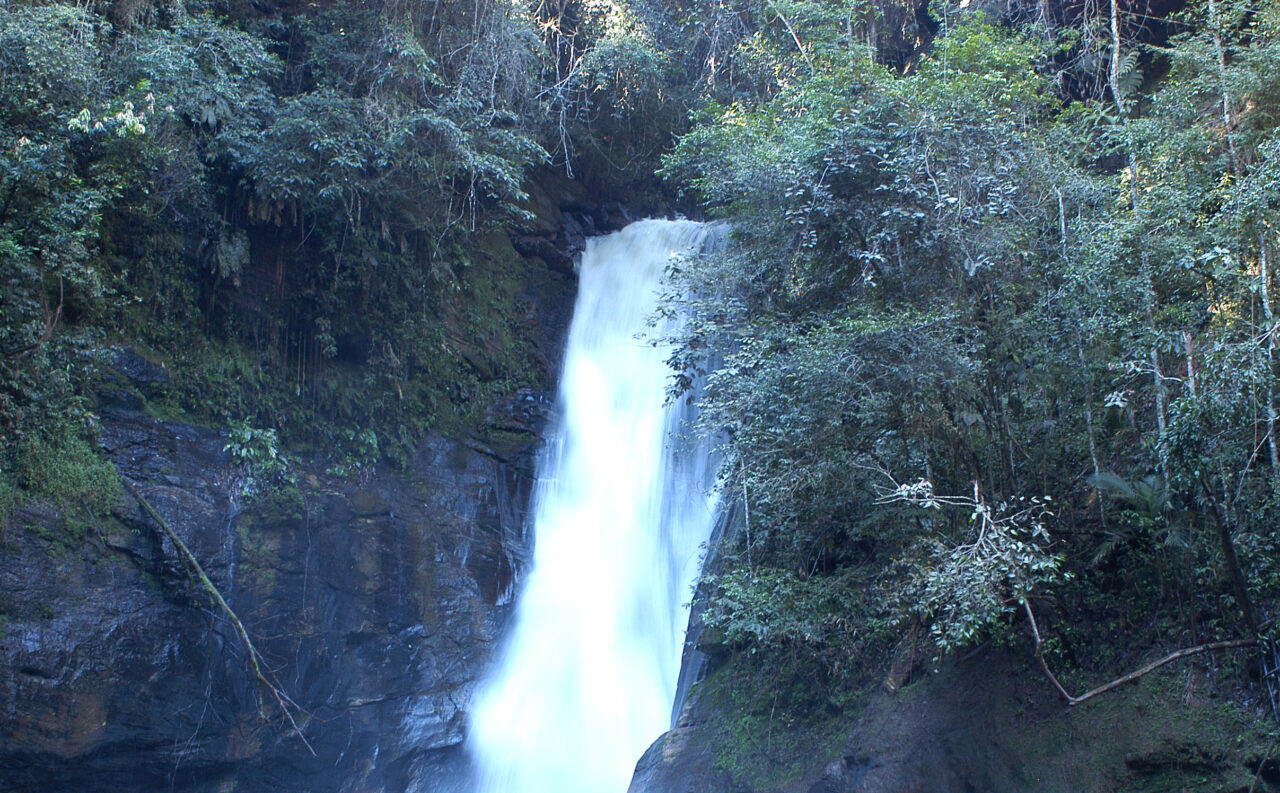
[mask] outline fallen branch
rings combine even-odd
[[[1259,764],[1247,793],[1255,793],[1258,782],[1269,759],[1276,746],[1278,739],[1273,738],[1263,758]]]
[[[1043,641],[1028,600],[1024,598],[1021,602],[1029,619],[1035,639],[1035,655],[1045,674],[1070,707],[1076,705],[1137,679],[1176,660],[1210,651],[1250,646],[1257,644],[1255,639],[1228,640],[1207,643],[1175,651],[1160,659],[1102,685],[1090,690],[1079,696],[1073,696],[1065,689],[1050,669],[1043,655]]]
[[[210,595],[232,625],[248,654],[251,668],[256,680],[270,692],[295,733],[314,757],[316,752],[303,733],[294,716],[293,711],[306,712],[295,701],[263,672],[264,660],[253,643],[243,623],[208,576],[192,551],[159,513],[128,480],[121,477],[121,482],[144,510],[160,527],[179,551],[192,575]],[[259,714],[265,721],[266,715],[259,696]]]

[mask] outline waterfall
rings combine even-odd
[[[559,393],[560,418],[541,460],[533,507],[534,557],[516,607],[514,630],[491,679],[481,686],[473,708],[469,747],[476,764],[480,793],[624,793],[640,754],[670,725],[692,585],[698,572],[700,549],[711,532],[715,504],[709,492],[715,467],[707,446],[679,438],[689,407],[666,403],[668,351],[636,337],[654,334],[647,324],[654,314],[664,272],[672,257],[701,248],[710,233],[707,226],[693,222],[646,220],[586,243]]]

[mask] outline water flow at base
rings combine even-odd
[[[670,725],[692,584],[698,571],[700,549],[712,530],[714,505],[710,490],[715,468],[705,445],[679,440],[687,406],[664,399],[670,373],[665,363],[668,352],[636,337],[662,331],[645,326],[654,313],[663,273],[673,256],[699,249],[714,231],[694,222],[648,220],[586,243],[559,395],[561,418],[541,461],[533,508],[535,548],[532,566],[519,596],[513,634],[492,677],[478,692],[468,745],[477,767],[479,793],[625,793],[639,755]]]

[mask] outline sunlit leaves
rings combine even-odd
[[[1262,482],[1266,405],[1275,398],[1272,360],[1274,273],[1261,279],[1259,239],[1273,239],[1276,216],[1271,79],[1257,65],[1270,62],[1270,43],[1230,37],[1226,76],[1202,30],[1171,50],[1174,71],[1135,119],[1121,123],[1099,108],[1064,104],[1043,68],[1055,47],[1047,37],[1023,37],[971,18],[954,20],[905,77],[854,59],[784,83],[776,96],[707,110],[667,162],[667,171],[736,225],[730,250],[680,268],[693,317],[677,362],[696,370],[701,349],[724,349],[724,367],[708,378],[705,422],[729,430],[729,482],[752,506],[752,559],[807,579],[859,569],[893,594],[907,623],[920,616],[946,650],[979,640],[1008,619],[1018,598],[1043,595],[1070,579],[1069,558],[1109,561],[1132,553],[1161,571],[1176,558],[1213,559],[1221,548],[1184,516],[1211,503],[1236,526],[1251,527],[1274,508]],[[963,492],[977,481],[972,518],[868,498],[884,473],[938,483],[938,492]],[[1124,482],[1161,482],[1160,531],[1130,531],[1140,520],[1091,471],[1119,470]],[[1055,516],[1082,552],[1073,557],[1048,543],[1049,519],[1011,507],[1036,493],[1070,505]],[[1100,522],[1102,539],[1079,539]],[[1139,91],[1135,60],[1127,88]]]

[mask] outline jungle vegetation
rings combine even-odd
[[[747,505],[711,590],[705,617],[727,644],[783,663],[802,657],[836,680],[868,659],[898,656],[887,684],[901,685],[914,665],[994,640],[1019,643],[1066,700],[1170,651],[1235,649],[1270,631],[1280,589],[1275,267],[1280,244],[1280,6],[1212,0],[1165,6],[1112,1],[1092,5],[781,3],[769,5],[724,76],[734,87],[707,100],[664,164],[664,173],[734,228],[728,251],[681,263],[668,307],[693,318],[676,343],[677,391],[706,375],[702,431],[726,438],[725,495]],[[1245,652],[1225,653],[1241,681],[1249,675]]]
[[[529,222],[529,181],[563,173],[604,188],[644,184],[659,168],[672,198],[733,226],[727,250],[678,264],[667,309],[689,317],[673,353],[676,393],[706,374],[701,430],[725,439],[725,494],[744,503],[742,530],[726,542],[705,617],[733,648],[812,660],[834,677],[861,657],[929,637],[938,655],[994,639],[1022,641],[1038,617],[1036,652],[1057,664],[1092,658],[1120,673],[1130,649],[1251,640],[1269,628],[1280,587],[1276,260],[1280,253],[1280,8],[1274,0],[915,2],[900,0],[376,0],[360,3],[282,0],[1,1],[0,20],[0,512],[27,498],[81,503],[108,497],[113,475],[95,453],[95,395],[120,347],[145,351],[172,375],[146,402],[158,416],[236,427],[240,438],[338,450],[356,464],[403,457],[424,432],[537,380],[508,271],[482,254],[485,233]]]
[[[546,387],[531,354],[531,334],[514,293],[519,261],[508,245],[491,234],[529,221],[526,182],[534,172],[613,170],[615,183],[652,171],[669,136],[657,98],[671,77],[650,49],[634,16],[589,6],[571,15],[504,2],[240,2],[239,1],[0,2],[0,432],[0,512],[30,497],[75,503],[110,500],[110,470],[75,463],[95,459],[96,398],[122,349],[162,367],[164,382],[140,395],[156,416],[226,426],[332,454],[340,469],[402,458],[428,428],[452,423],[472,429],[488,403],[523,386]],[[631,129],[625,141],[608,142],[620,124]]]

